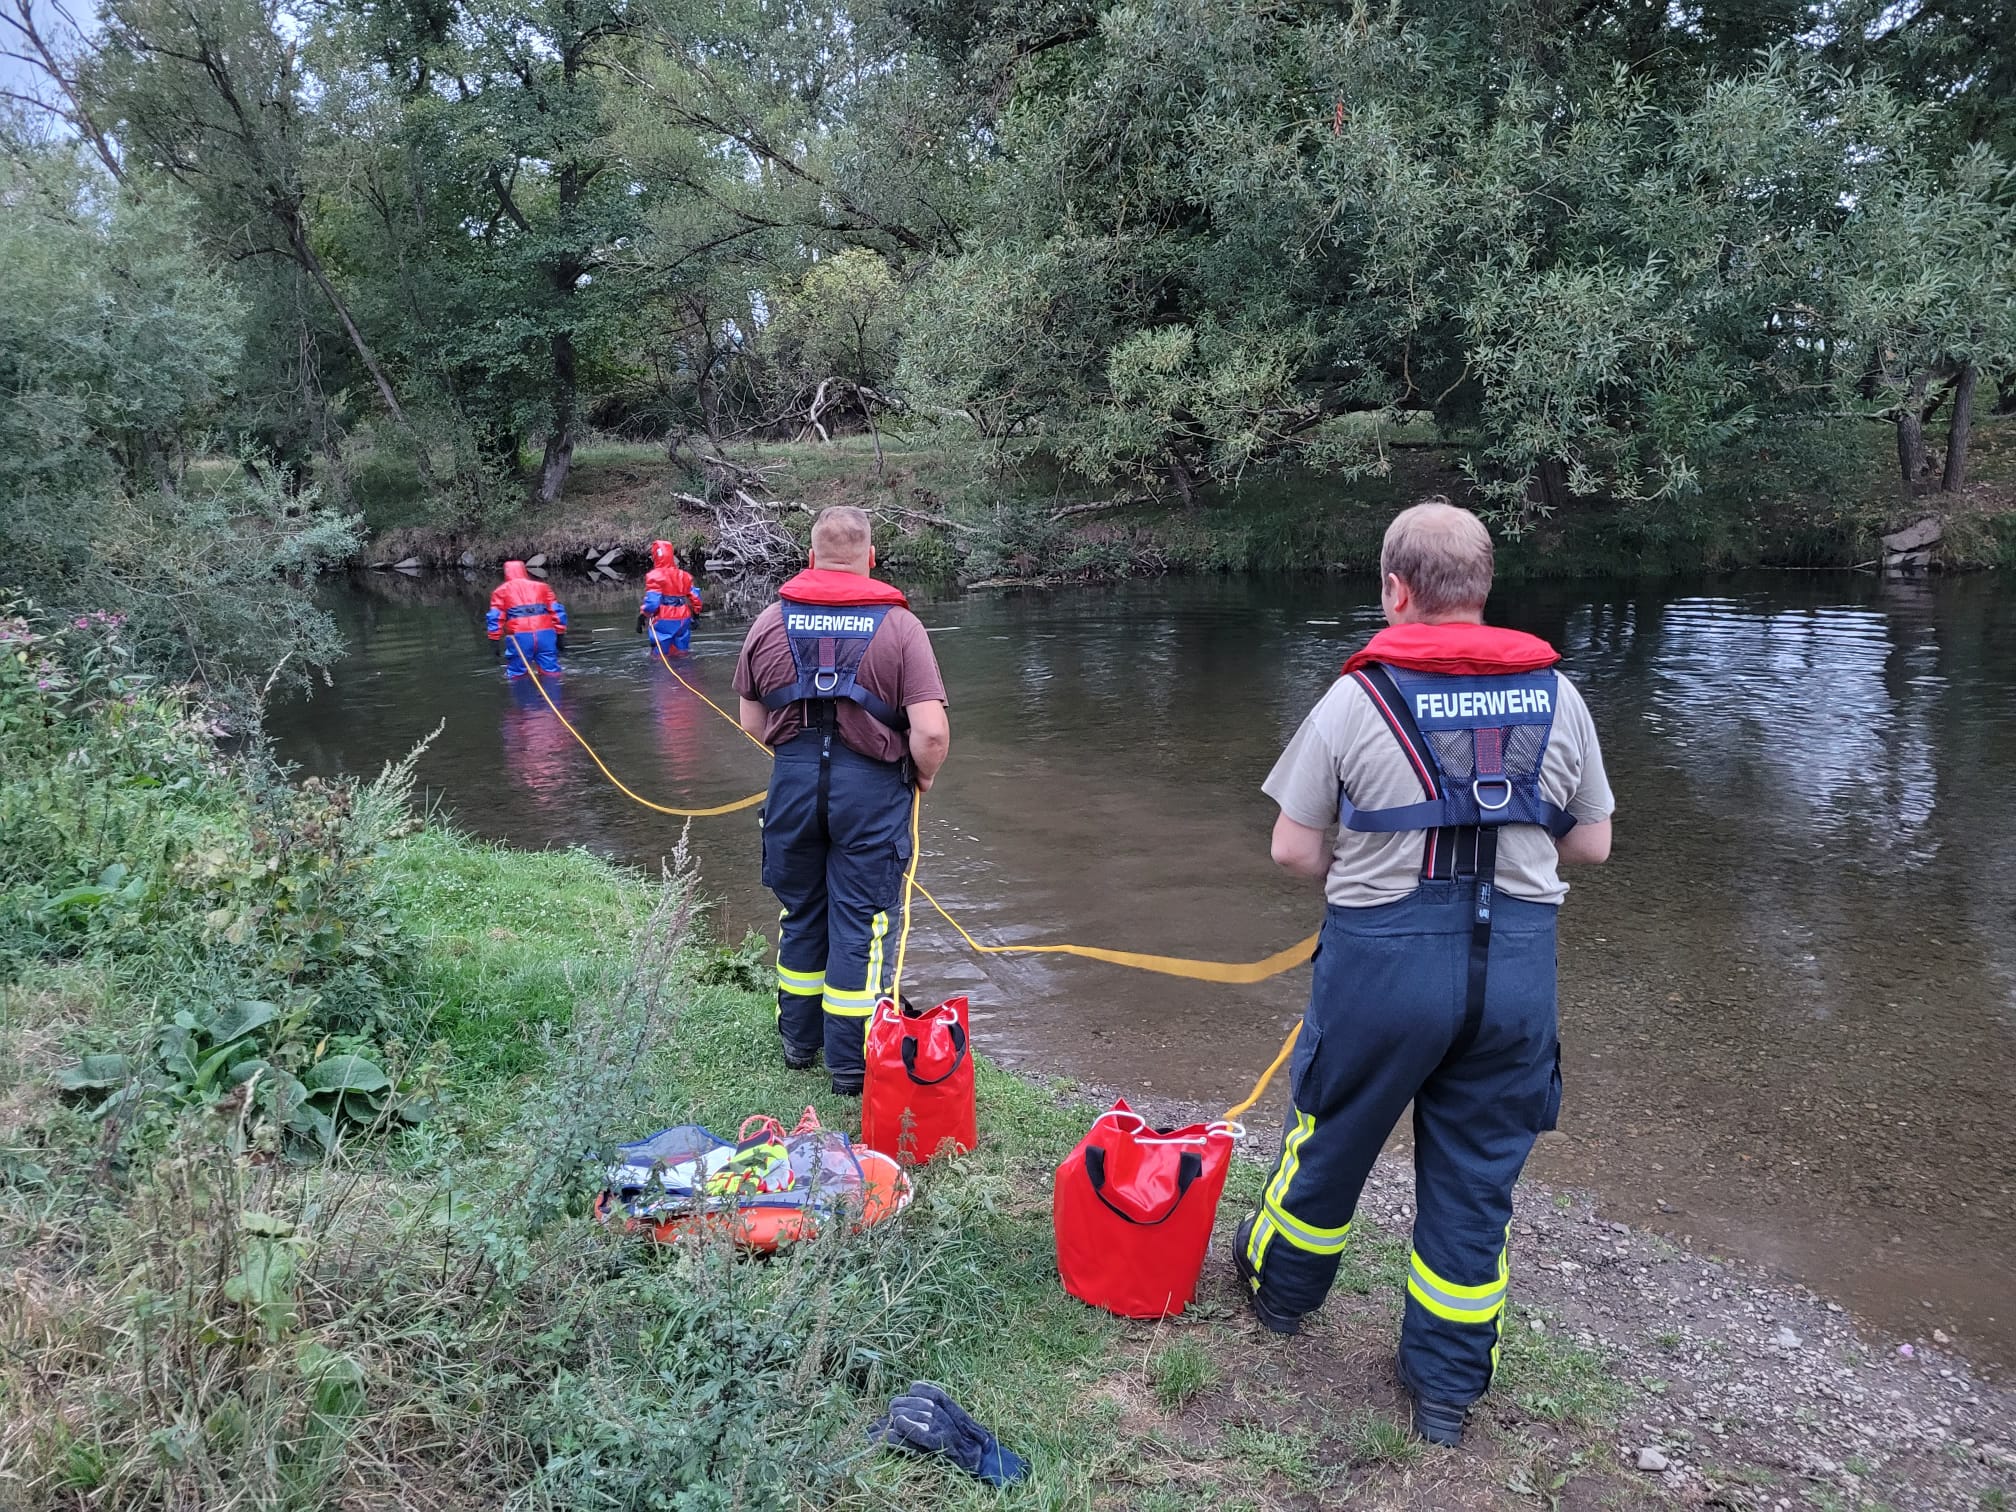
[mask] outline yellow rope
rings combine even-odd
[[[916,875],[921,851],[920,834],[922,790],[913,788],[910,821],[911,856],[905,873],[901,923],[894,976],[889,997],[901,1008],[901,987],[907,956],[907,945],[912,923],[912,894],[917,888]]]
[[[1256,1104],[1265,1093],[1273,1078],[1289,1057],[1297,1041],[1302,1024],[1299,1019],[1291,1029],[1278,1054],[1265,1070],[1247,1098],[1229,1109],[1224,1116],[1225,1121],[1231,1122],[1236,1121]]]
[[[680,808],[662,805],[642,797],[617,778],[588,741],[564,715],[547,691],[533,663],[528,657],[517,632],[511,632],[510,638],[539,695],[564,728],[587,753],[611,784],[635,802],[658,813],[685,818],[720,816],[753,807],[765,799],[766,791],[761,790],[746,797],[726,804],[702,808]]]
[[[758,737],[749,733],[741,724],[739,719],[727,711],[681,675],[669,660],[655,636],[651,636],[653,647],[659,659],[674,678],[732,726],[749,741],[767,754],[774,754],[768,745]]]
[[[1240,985],[1258,983],[1297,967],[1313,957],[1318,936],[1314,935],[1255,963],[1216,962],[1124,951],[1072,944],[1035,944],[985,945],[976,940],[920,882],[914,884],[917,890],[974,951],[985,954],[1052,953],[1067,954],[1155,973],[1214,983]]]

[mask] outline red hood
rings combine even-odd
[[[1347,675],[1370,663],[1384,663],[1415,671],[1446,675],[1503,675],[1532,671],[1553,666],[1560,655],[1549,643],[1533,635],[1499,627],[1467,623],[1415,624],[1385,628],[1344,664],[1342,671]]]
[[[649,545],[650,558],[654,566],[660,568],[673,568],[678,565],[676,551],[672,543],[664,540],[656,540]]]
[[[825,569],[807,568],[785,582],[779,590],[780,597],[799,602],[832,607],[850,607],[889,604],[908,608],[907,598],[900,590],[862,574]]]
[[[504,579],[508,581],[529,580],[529,575],[525,563],[521,561],[514,560],[505,562],[503,568]]]

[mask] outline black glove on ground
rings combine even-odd
[[[916,1381],[908,1392],[892,1398],[889,1413],[869,1426],[869,1439],[915,1452],[939,1454],[996,1489],[1027,1477],[1027,1465],[938,1387],[930,1382]]]

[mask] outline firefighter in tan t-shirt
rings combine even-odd
[[[1512,1188],[1538,1133],[1553,1128],[1560,1101],[1554,920],[1565,892],[1558,865],[1607,859],[1613,803],[1590,713],[1543,640],[1481,623],[1493,569],[1490,536],[1475,516],[1436,500],[1401,513],[1382,545],[1382,603],[1389,621],[1308,716],[1263,786],[1280,807],[1272,854],[1287,869],[1326,880],[1327,908],[1312,988],[1291,1067],[1291,1102],[1281,1154],[1258,1210],[1239,1225],[1234,1258],[1263,1325],[1291,1334],[1331,1287],[1365,1178],[1402,1111],[1413,1102],[1418,1206],[1398,1364],[1422,1437],[1452,1446],[1495,1369],[1508,1280]]]
[[[834,1093],[859,1096],[865,1076],[865,1027],[885,986],[886,940],[910,847],[908,824],[912,788],[928,791],[950,749],[946,693],[927,635],[900,591],[868,576],[875,561],[867,515],[855,507],[824,510],[813,525],[810,566],[780,587],[780,602],[760,614],[747,635],[734,675],[742,727],[775,749],[763,823],[762,879],[783,907],[777,967],[779,1028],[787,1067],[807,1070],[823,1047]]]

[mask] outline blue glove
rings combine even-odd
[[[935,1384],[917,1380],[908,1392],[892,1398],[889,1414],[873,1422],[868,1431],[870,1440],[915,1452],[939,1454],[996,1489],[1027,1477],[1027,1463],[1010,1451]]]

